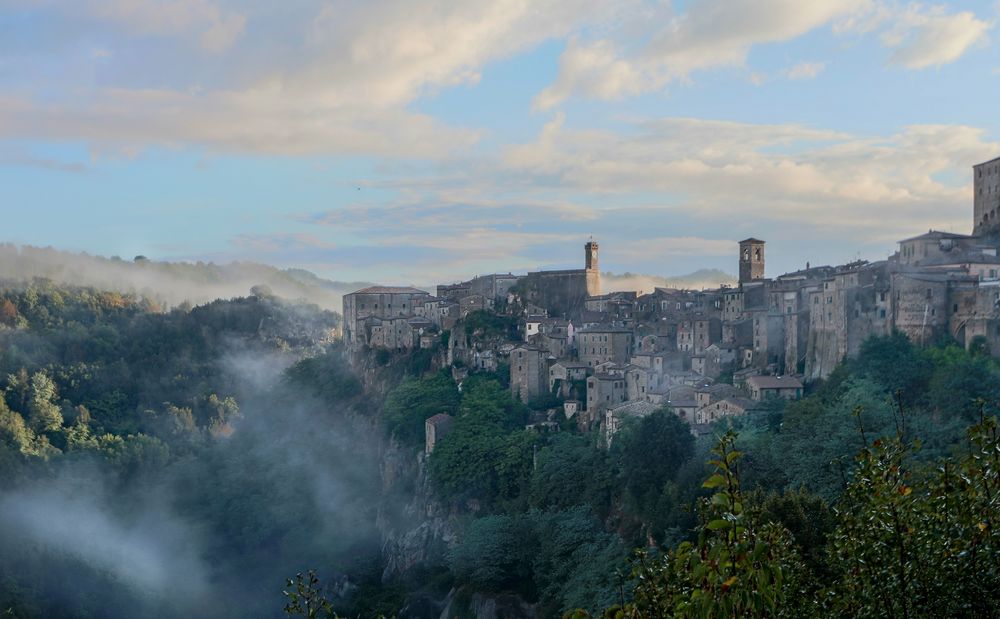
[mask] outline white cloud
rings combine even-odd
[[[973,13],[966,11],[950,15],[944,6],[925,7],[914,4],[909,6],[895,18],[895,23],[881,35],[882,43],[893,50],[889,62],[911,69],[920,69],[937,66],[954,62],[975,44],[985,41],[992,24],[978,18]]]
[[[742,66],[751,48],[756,45],[790,40],[851,14],[865,5],[865,0],[813,0],[809,2],[798,0],[699,0],[685,13],[645,17],[649,43],[640,49],[628,50],[613,39],[603,39],[590,42],[571,41],[560,59],[560,70],[555,82],[540,93],[534,101],[535,109],[550,109],[572,96],[611,99],[659,90],[673,81],[687,78],[696,71],[728,66]]]
[[[31,74],[0,103],[0,138],[88,140],[96,149],[134,152],[151,145],[194,144],[213,150],[285,154],[318,153],[434,157],[471,146],[479,132],[446,126],[407,108],[414,100],[436,89],[477,81],[484,64],[515,54],[552,37],[566,37],[586,23],[600,22],[629,5],[611,0],[505,0],[450,3],[391,0],[380,2],[307,2],[288,5],[261,0],[120,0],[68,3],[44,1],[24,7],[38,12],[38,19],[72,23],[58,37],[88,41],[100,32],[102,46],[116,51],[102,60],[101,80],[67,74],[62,101],[49,90],[36,92]],[[155,37],[158,51],[144,54],[140,65],[128,51]]]
[[[701,218],[729,221],[750,215],[768,220],[852,227],[864,235],[898,232],[919,221],[919,227],[967,225],[971,201],[968,166],[1000,153],[1000,144],[984,141],[985,131],[967,126],[914,125],[884,137],[860,136],[796,125],[762,125],[680,118],[670,118],[638,124],[625,133],[565,129],[558,118],[547,125],[535,141],[507,149],[504,164],[519,174],[532,175],[536,183],[594,194],[625,196],[645,192],[657,192],[668,206]]]

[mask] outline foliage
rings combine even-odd
[[[465,331],[468,336],[475,335],[488,338],[495,337],[510,339],[517,339],[517,322],[515,318],[486,310],[476,310],[469,313],[464,319]]]
[[[803,567],[786,530],[778,524],[764,522],[755,506],[747,502],[739,482],[739,460],[742,454],[734,449],[735,435],[727,432],[713,451],[715,459],[710,462],[715,472],[704,482],[703,487],[716,491],[711,497],[701,502],[702,522],[696,542],[685,542],[661,558],[651,558],[641,553],[633,575],[636,580],[635,601],[624,609],[626,616],[657,617],[799,617]]]
[[[942,461],[939,466],[914,469],[908,465],[910,451],[919,448],[919,442],[908,444],[899,436],[890,440],[876,440],[859,453],[857,472],[837,510],[839,525],[832,539],[833,564],[840,575],[832,589],[831,607],[840,615],[863,616],[934,617],[944,616],[993,617],[1000,600],[1000,538],[996,522],[1000,509],[1000,438],[995,417],[986,419],[969,430],[968,454],[958,461]]]
[[[332,604],[327,599],[321,588],[319,579],[314,570],[310,570],[306,575],[300,573],[296,574],[294,579],[286,579],[286,588],[283,593],[287,601],[283,610],[289,617],[301,616],[310,619],[316,619],[335,616]]]
[[[426,420],[436,414],[445,413],[454,415],[458,409],[459,393],[455,384],[447,372],[442,371],[428,378],[406,378],[389,393],[383,407],[383,422],[388,433],[405,445],[422,445],[424,440],[424,425]]]

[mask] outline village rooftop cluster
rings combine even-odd
[[[469,371],[495,371],[509,365],[511,392],[525,402],[553,396],[561,402],[561,413],[584,429],[600,428],[609,441],[625,417],[646,415],[666,404],[698,433],[717,418],[748,413],[770,397],[800,398],[805,383],[827,377],[841,360],[856,355],[865,339],[900,331],[922,346],[949,338],[968,348],[976,345],[1000,357],[1000,162],[1000,158],[973,166],[973,234],[967,235],[936,231],[900,241],[896,252],[886,260],[814,267],[769,278],[765,275],[765,241],[751,238],[738,242],[739,285],[705,290],[655,289],[652,293],[620,292],[602,294],[597,241],[585,243],[584,269],[479,276],[466,282],[437,286],[436,294],[409,287],[373,286],[344,296],[344,339],[354,360],[371,351],[436,350],[459,381]],[[428,449],[448,425],[447,414],[428,420]],[[539,424],[556,427],[552,410]],[[517,329],[490,328],[506,323]],[[493,324],[483,316],[502,318]]]

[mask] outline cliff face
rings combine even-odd
[[[443,565],[446,561],[447,548],[454,538],[454,521],[455,515],[434,499],[425,472],[425,458],[422,452],[416,455],[412,451],[400,448],[394,441],[390,441],[383,455],[382,462],[383,503],[379,512],[378,528],[381,533],[384,564],[383,575],[384,582],[403,575],[412,568],[418,566]]]
[[[446,619],[452,617],[475,617],[479,619],[509,618],[514,619],[535,617],[534,607],[518,596],[509,594],[487,595],[469,591],[436,589],[427,574],[440,573],[446,570],[448,550],[456,538],[458,516],[462,515],[460,506],[443,504],[435,498],[427,473],[427,458],[422,450],[402,446],[392,439],[384,439],[381,446],[380,463],[381,496],[376,524],[381,537],[383,584],[404,579],[407,583],[408,595],[397,616],[401,619]],[[353,358],[353,365],[370,398],[373,416],[386,394],[401,378],[398,367],[391,363],[381,366],[372,354]],[[375,422],[371,431],[382,433]]]

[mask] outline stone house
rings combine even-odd
[[[732,396],[717,401],[709,405],[699,408],[696,412],[696,423],[701,424],[706,424],[725,417],[743,415],[759,406],[759,403],[753,400],[737,396]]]
[[[560,360],[553,363],[549,368],[549,391],[555,393],[558,388],[558,393],[564,397],[569,396],[573,381],[585,381],[590,369],[585,363],[565,360]]]
[[[627,363],[631,356],[634,342],[634,336],[632,331],[621,327],[607,326],[596,326],[577,331],[578,354],[580,361],[586,363],[592,367],[604,362]]]
[[[432,452],[436,444],[448,434],[453,426],[454,420],[452,416],[446,413],[440,413],[428,418],[425,422],[425,455],[429,456]]]
[[[747,389],[752,399],[759,402],[771,397],[777,397],[787,399],[798,399],[802,397],[803,385],[797,378],[790,376],[758,376],[749,376],[746,380]]]
[[[586,400],[587,408],[587,427],[601,419],[603,413],[607,408],[623,403],[627,401],[625,380],[624,376],[600,373],[587,377],[587,396]]]

